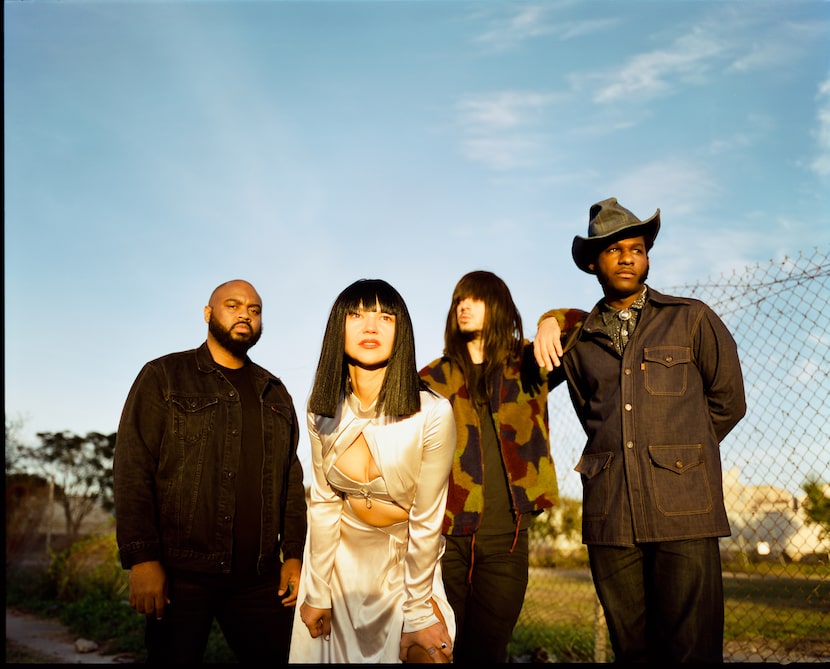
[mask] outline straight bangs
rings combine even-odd
[[[370,310],[377,304],[382,312],[391,314],[396,317],[409,315],[402,297],[391,285],[384,281],[373,279],[364,279],[355,282],[344,290],[341,296],[340,306],[347,312],[357,311],[361,308]]]
[[[458,307],[459,302],[468,298],[475,300],[480,300],[489,306],[512,301],[507,285],[501,279],[491,272],[486,272],[482,270],[477,270],[461,277],[456,285],[452,295],[452,308]]]

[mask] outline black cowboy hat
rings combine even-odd
[[[572,246],[572,256],[577,266],[586,273],[595,273],[587,266],[594,261],[599,251],[614,240],[644,235],[647,250],[651,249],[660,227],[660,212],[659,208],[648,220],[641,221],[630,211],[619,204],[616,198],[609,198],[591,206],[589,216],[588,237],[575,236]]]

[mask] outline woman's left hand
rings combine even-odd
[[[300,608],[300,614],[302,622],[306,625],[312,638],[316,638],[322,636],[324,640],[329,641],[331,630],[331,622],[332,610],[315,608],[303,603]]]
[[[446,627],[443,623],[439,622],[421,630],[402,634],[400,648],[400,658],[402,662],[443,663],[452,662],[452,641]]]

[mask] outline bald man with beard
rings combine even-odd
[[[248,352],[262,334],[262,300],[250,282],[235,279],[216,287],[203,311],[208,328],[206,341],[196,349],[169,354],[144,365],[128,394],[119,424],[113,465],[117,540],[122,566],[130,571],[130,606],[146,616],[147,663],[201,663],[214,619],[240,663],[286,663],[306,532],[306,508],[302,469],[297,454],[299,429],[292,399],[281,380],[249,359]]]

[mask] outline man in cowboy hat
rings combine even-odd
[[[538,363],[550,369],[556,365],[567,382],[572,402],[588,438],[577,467],[583,486],[583,541],[587,546],[594,584],[604,610],[616,661],[722,662],[724,606],[718,537],[731,535],[723,500],[720,443],[745,414],[746,408],[742,375],[736,344],[724,324],[708,306],[698,300],[661,294],[645,284],[649,269],[648,254],[660,229],[660,210],[643,222],[611,197],[590,207],[588,237],[575,236],[571,253],[578,268],[597,277],[604,295],[581,324],[569,333],[560,352],[545,346],[547,327],[557,327],[546,314],[541,318],[534,348]]]

